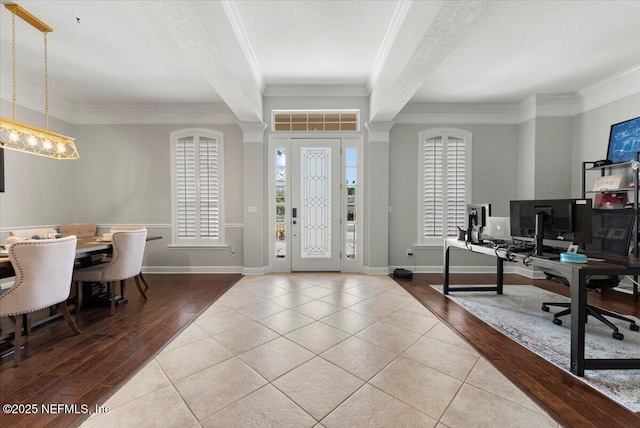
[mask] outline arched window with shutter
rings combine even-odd
[[[454,129],[436,129],[420,132],[419,137],[419,188],[418,241],[419,245],[442,245],[442,240],[447,237],[457,236],[457,226],[464,227],[466,223],[465,218],[466,205],[471,202],[471,133],[466,131]]]
[[[172,209],[172,244],[188,246],[213,246],[224,245],[223,172],[223,133],[206,129],[186,129],[171,133]]]

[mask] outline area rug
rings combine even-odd
[[[551,313],[541,311],[541,302],[569,302],[568,298],[528,285],[504,285],[504,295],[500,296],[490,292],[454,292],[447,296],[471,313],[496,329],[562,369],[569,371],[570,359],[570,316],[563,317],[563,326],[557,326],[552,323],[552,313],[563,309],[550,307]],[[585,358],[640,358],[640,332],[629,331],[628,324],[617,320],[614,323],[624,335],[624,340],[620,341],[613,338],[611,329],[598,321],[590,318],[586,328],[585,349]],[[640,413],[640,369],[638,370],[585,370],[585,376],[580,379],[632,411]],[[431,286],[441,292],[443,286]],[[638,318],[630,317],[639,323]]]

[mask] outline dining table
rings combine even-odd
[[[76,252],[76,265],[79,267],[84,267],[101,262],[104,255],[112,254],[112,242],[99,236],[89,236],[87,237],[77,237]],[[0,250],[0,279],[5,278],[9,278],[15,276],[15,272],[5,249]],[[35,326],[59,317],[61,313],[54,311],[50,311],[51,308],[41,310],[42,314],[36,315],[32,325]],[[6,340],[11,334],[3,334],[3,331],[12,331],[12,329],[8,329],[3,318],[0,321],[0,355],[6,351],[3,346],[2,341]],[[148,235],[146,241],[160,240],[163,236],[153,235]],[[122,295],[120,301],[126,301]]]

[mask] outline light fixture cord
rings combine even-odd
[[[17,100],[16,81],[16,15],[15,11],[12,11],[12,89],[13,93],[12,97],[13,103],[13,119],[15,122],[16,114],[16,104]]]
[[[47,32],[43,32],[44,38],[44,69],[45,91],[45,107],[46,127],[45,129],[49,130],[49,110],[48,87],[48,66],[47,43]]]

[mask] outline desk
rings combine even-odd
[[[559,260],[551,260],[520,253],[510,253],[513,262],[521,262],[528,266],[535,266],[567,278],[570,285],[571,307],[571,346],[570,371],[577,376],[584,376],[584,369],[640,369],[640,358],[628,359],[585,359],[585,336],[587,313],[586,309],[587,299],[586,277],[593,275],[640,275],[640,260],[633,257],[625,257],[600,254],[593,255],[606,261],[589,261],[585,264],[560,262]],[[506,250],[496,250],[485,245],[468,243],[452,238],[444,240],[444,278],[443,291],[446,295],[451,291],[496,291],[502,295],[503,272],[503,264],[507,257]],[[451,248],[462,249],[492,256],[497,258],[498,272],[495,288],[457,287],[449,285],[450,253]]]

